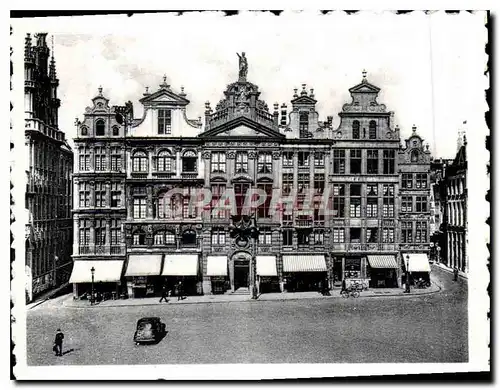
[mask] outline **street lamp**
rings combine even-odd
[[[95,268],[92,266],[90,270],[91,272],[91,297],[90,304],[92,305],[94,302],[94,280]]]
[[[410,258],[408,254],[406,256],[406,282],[405,293],[410,293],[410,275],[409,266]]]

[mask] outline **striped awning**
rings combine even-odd
[[[165,254],[165,258],[163,268],[161,275],[164,276],[196,276],[198,273],[198,254]]]
[[[409,272],[431,272],[431,269],[429,263],[427,254],[423,253],[411,253],[407,254],[404,254],[405,263],[409,255],[409,261],[408,268]]]
[[[283,258],[283,272],[320,272],[327,271],[325,257],[324,255],[284,255]]]
[[[131,254],[129,256],[125,276],[156,276],[160,275],[161,269],[162,254]]]
[[[227,256],[208,256],[207,259],[207,276],[227,276],[228,272],[227,271]]]
[[[73,268],[69,283],[92,283],[92,274],[91,269],[94,268],[94,282],[116,282],[120,281],[124,262],[123,260],[76,260],[73,265]]]
[[[396,260],[394,255],[368,255],[367,257],[369,264],[372,268],[386,268],[397,269],[398,267]]]
[[[277,276],[276,257],[274,256],[257,256],[256,259],[256,271],[257,275],[262,276]]]

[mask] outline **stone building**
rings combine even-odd
[[[49,63],[50,50],[46,43],[47,33],[35,34],[36,43],[32,46],[32,38],[28,33],[25,40],[24,68],[25,74],[25,143],[27,151],[26,186],[26,203],[27,217],[25,250],[27,282],[26,286],[27,300],[29,301],[44,292],[67,283],[71,270],[71,244],[73,240],[72,234],[71,213],[72,202],[71,195],[71,180],[73,161],[73,153],[66,140],[64,132],[58,128],[58,112],[60,101],[57,96],[59,81],[56,74],[56,66],[53,49]]]
[[[90,281],[90,266],[107,268],[113,259],[116,265],[109,281],[111,290],[133,296],[156,294],[165,286],[173,292],[180,280],[186,294],[247,293],[255,283],[259,292],[312,290],[339,285],[344,279],[357,280],[372,287],[396,287],[400,284],[401,248],[400,199],[402,172],[412,176],[416,187],[406,189],[419,213],[406,211],[405,216],[412,224],[412,236],[419,237],[417,245],[405,241],[405,254],[427,253],[429,246],[429,208],[427,203],[429,198],[429,155],[416,132],[401,149],[399,130],[393,123],[393,114],[376,101],[380,89],[367,81],[365,73],[360,83],[350,89],[352,101],[342,106],[340,126],[334,130],[332,115],[320,122],[313,89],[295,89],[290,104],[273,104],[273,112],[261,98],[259,87],[248,81],[245,56],[240,58],[240,78],[227,86],[215,108],[206,102],[204,121],[187,119],[186,109],[189,103],[184,92],[174,93],[165,80],[158,91],[144,94],[140,102],[145,108],[142,119],[133,119],[130,106],[111,109],[101,94],[94,99],[94,107],[87,108],[84,122],[78,124],[79,135],[75,142],[80,155],[88,156],[93,181],[108,180],[109,172],[94,172],[93,162],[112,159],[114,144],[120,152],[121,198],[116,222],[99,222],[101,235],[108,237],[112,225],[120,233],[120,258],[106,251],[79,254],[80,249],[97,238],[97,221],[106,214],[93,204],[94,192],[89,192],[89,209],[75,208],[75,227],[81,232],[75,235],[75,264],[81,263],[85,277],[74,282]],[[231,238],[233,215],[253,214],[260,234],[255,246],[248,240]],[[101,119],[105,129],[117,128],[115,136],[96,135],[90,130]],[[79,184],[85,175],[80,168],[74,175]],[[88,219],[88,233],[82,234],[82,219]],[[100,101],[106,110],[97,116],[96,105]],[[98,152],[104,142],[110,143],[107,152]],[[125,111],[122,127],[114,122]],[[103,196],[113,197],[107,186]],[[96,191],[90,182],[88,191]]]

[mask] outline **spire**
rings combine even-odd
[[[49,68],[49,76],[51,80],[56,80],[56,67],[54,55],[54,37],[52,34],[51,39],[51,58]]]
[[[30,57],[31,53],[32,45],[32,41],[31,37],[29,33],[26,34],[25,43],[25,59],[29,57]]]

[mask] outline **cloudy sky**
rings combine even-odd
[[[484,89],[488,86],[483,74],[486,61],[484,50],[486,35],[484,13],[449,15],[440,12],[429,15],[419,12],[402,15],[366,12],[350,15],[338,11],[324,17],[312,12],[285,13],[278,17],[268,13],[247,13],[229,17],[214,12],[185,14],[181,16],[170,14],[122,16],[95,16],[24,19],[16,21],[14,32],[17,40],[21,43],[26,32],[45,31],[54,36],[54,47],[60,84],[60,127],[71,140],[75,135],[74,117],[82,119],[84,110],[101,85],[111,104],[121,104],[130,99],[133,103],[136,118],[143,113],[139,101],[147,86],[154,92],[165,74],[175,92],[183,85],[191,103],[187,115],[193,119],[203,115],[205,101],[210,101],[213,107],[221,98],[226,85],[237,80],[238,64],[237,52],[246,51],[249,63],[248,79],[259,86],[263,98],[271,108],[274,102],[287,103],[292,99],[293,89],[306,82],[308,88],[314,88],[321,120],[333,114],[335,127],[339,122],[338,113],[345,102],[350,101],[348,89],[362,80],[362,70],[366,68],[368,81],[382,89],[378,100],[392,110],[405,138],[409,135],[414,123],[436,157],[452,158],[456,151],[458,130],[466,125],[468,136],[473,136],[477,128],[484,127]]]

